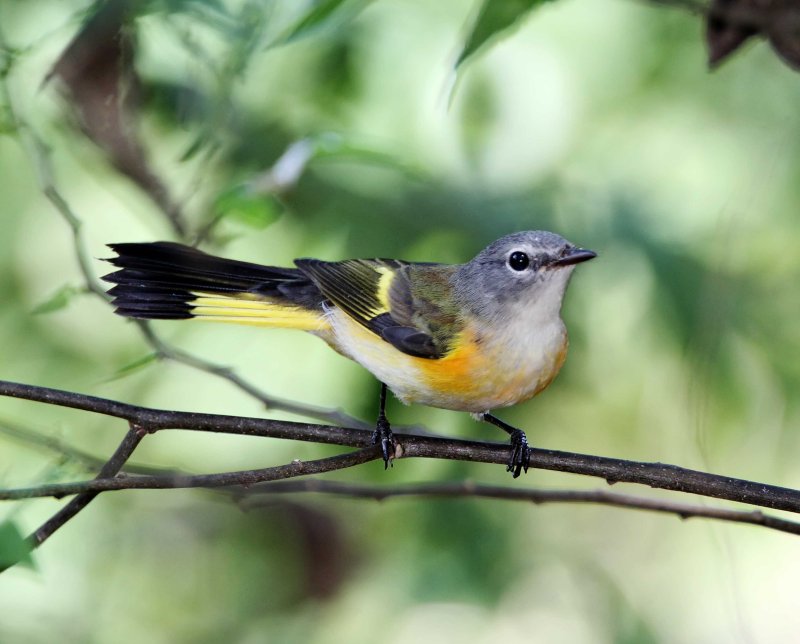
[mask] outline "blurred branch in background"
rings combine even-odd
[[[0,395],[86,411],[125,420],[130,427],[114,454],[105,462],[94,480],[47,484],[26,488],[0,490],[0,501],[77,495],[27,539],[29,549],[36,548],[104,491],[132,489],[214,488],[240,486],[251,491],[237,493],[238,497],[269,492],[272,488],[252,488],[255,484],[344,469],[381,458],[381,451],[368,430],[263,419],[153,409],[71,392],[4,381],[0,381]],[[355,447],[357,451],[306,462],[295,460],[288,464],[266,468],[200,475],[165,474],[117,476],[146,435],[168,429],[175,429],[288,439]],[[665,464],[639,462],[533,448],[531,458],[531,467],[604,478],[610,483],[627,482],[800,513],[800,491],[696,471]],[[563,491],[546,493],[509,488],[483,487],[466,484],[427,486],[405,490],[379,490],[367,487],[322,487],[322,491],[374,498],[414,494],[435,494],[441,496],[478,496],[544,502],[588,502],[677,514],[684,518],[696,516],[752,524],[800,535],[800,524],[757,513],[705,508],[603,492]],[[510,446],[430,436],[396,434],[396,458],[420,457],[502,464],[508,462]],[[314,482],[305,487],[283,488],[283,491],[314,491]]]
[[[800,72],[800,4],[794,0],[712,0],[707,13],[706,26],[706,40],[709,51],[709,64],[712,68],[717,66],[736,51],[746,42],[754,37],[763,37],[786,64]]]
[[[49,148],[44,140],[18,112],[9,85],[9,73],[14,61],[9,57],[6,62],[8,69],[0,77],[0,97],[6,103],[7,116],[13,129],[18,132],[35,169],[40,188],[45,196],[70,227],[73,237],[75,254],[88,291],[108,302],[109,297],[93,272],[90,257],[85,240],[81,218],[76,214],[56,184]],[[267,408],[301,415],[336,424],[345,424],[356,427],[367,427],[364,422],[337,409],[328,409],[271,396],[237,374],[229,367],[213,363],[174,347],[160,338],[146,321],[135,321],[146,341],[154,351],[153,358],[173,361],[223,379],[257,400]],[[280,167],[268,172],[258,179],[261,190],[265,190],[264,177],[274,176],[273,183],[284,190],[290,180],[284,167],[287,162],[279,160]],[[294,163],[291,178],[296,180],[304,167],[304,163]],[[0,50],[10,51],[3,33],[0,28]]]
[[[132,24],[135,3],[125,0],[101,4],[60,56],[45,81],[58,80],[60,92],[74,109],[81,129],[105,154],[117,170],[136,184],[148,195],[164,214],[176,234],[183,238],[187,233],[187,226],[181,206],[174,202],[166,186],[151,168],[144,149],[136,131],[141,100],[139,79],[133,63],[135,51],[135,31]]]
[[[718,66],[736,52],[747,42],[756,37],[763,37],[783,61],[793,69],[800,71],[800,5],[794,0],[713,0],[706,2],[699,0],[651,0],[651,4],[682,9],[704,18],[705,23],[705,40],[708,51],[708,64],[712,69]]]

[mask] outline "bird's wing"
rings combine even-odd
[[[451,340],[459,330],[455,316],[449,306],[449,267],[382,259],[368,260],[359,259],[336,262],[328,262],[312,259],[299,259],[294,262],[316,285],[328,300],[355,320],[407,355],[437,360],[447,354]]]

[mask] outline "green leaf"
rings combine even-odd
[[[179,163],[184,163],[190,160],[202,151],[212,145],[217,145],[207,131],[203,131],[194,138],[185,151],[179,158]]]
[[[292,25],[275,44],[284,44],[296,41],[319,32],[332,31],[342,26],[354,18],[372,0],[318,0],[308,13]]]
[[[11,521],[7,520],[0,523],[0,572],[10,567],[19,563],[35,569],[35,563],[31,555],[32,547],[19,530],[16,524]]]
[[[106,382],[110,382],[127,376],[147,366],[158,359],[158,353],[153,352],[129,362],[118,369]]]
[[[529,11],[548,0],[484,0],[477,17],[467,38],[456,63],[456,70],[469,60],[490,41],[509,35],[516,28],[520,26]]]
[[[35,307],[32,311],[32,314],[37,315],[51,313],[65,308],[75,296],[85,291],[78,287],[70,285],[64,285],[59,289],[49,298]]]
[[[248,185],[244,184],[235,186],[221,193],[214,202],[214,210],[217,217],[234,219],[252,228],[262,229],[267,227],[280,217],[283,211],[283,207],[273,195],[253,192]]]

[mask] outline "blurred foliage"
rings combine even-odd
[[[0,571],[4,571],[9,567],[19,563],[32,568],[34,565],[31,555],[31,549],[17,525],[11,521],[7,520],[0,523]]]
[[[668,462],[797,488],[800,414],[800,253],[800,82],[763,43],[749,46],[712,74],[706,72],[700,20],[688,13],[617,0],[596,3],[390,0],[155,0],[128,3],[104,39],[83,38],[103,4],[78,0],[0,2],[0,69],[15,110],[0,102],[0,378],[69,389],[155,406],[243,415],[264,414],[258,402],[211,375],[158,360],[136,330],[97,298],[84,296],[71,233],[42,193],[53,187],[79,216],[92,259],[107,257],[106,243],[179,238],[165,212],[177,207],[188,239],[227,256],[285,266],[295,257],[393,256],[458,263],[506,232],[548,228],[600,253],[600,259],[578,269],[564,308],[572,348],[562,375],[540,398],[500,414],[542,447]],[[790,536],[601,508],[533,507],[510,503],[404,499],[381,504],[307,496],[273,499],[245,514],[225,495],[187,491],[105,494],[36,553],[37,571],[18,567],[0,576],[0,642],[254,642],[791,641],[800,627],[792,589],[800,561]],[[230,367],[271,394],[374,418],[379,387],[369,375],[306,334],[165,322],[155,330],[182,349]],[[144,441],[136,462],[200,472],[258,467],[333,453],[329,447],[166,431]],[[124,425],[71,411],[0,399],[3,417],[99,457],[108,457]],[[88,475],[80,458],[12,440],[0,427],[0,482],[7,487]],[[406,460],[384,473],[381,464],[335,474],[339,479],[386,483],[473,478],[512,484],[500,467]],[[464,414],[389,403],[390,419],[443,433],[502,440],[495,430],[475,424]],[[0,542],[4,558],[60,505],[45,499],[5,509]],[[101,41],[115,53],[100,69],[126,86],[109,98],[67,52],[76,41],[97,52]],[[594,481],[534,470],[518,485],[594,486]],[[53,185],[26,132],[45,141]],[[131,48],[128,64],[116,35],[123,30]],[[96,276],[108,267],[92,260]]]
[[[474,23],[471,28],[456,62],[457,67],[463,64],[492,39],[508,35],[508,29],[520,27],[526,15],[530,10],[544,2],[544,0],[513,0],[509,1],[483,0],[480,4],[480,8]]]

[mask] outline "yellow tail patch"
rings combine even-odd
[[[253,299],[252,293],[232,294],[230,296],[210,295],[195,292],[196,298],[188,303],[193,306],[192,315],[205,320],[258,326],[288,328],[309,331],[320,331],[328,329],[329,325],[321,311],[316,311],[269,301]]]

